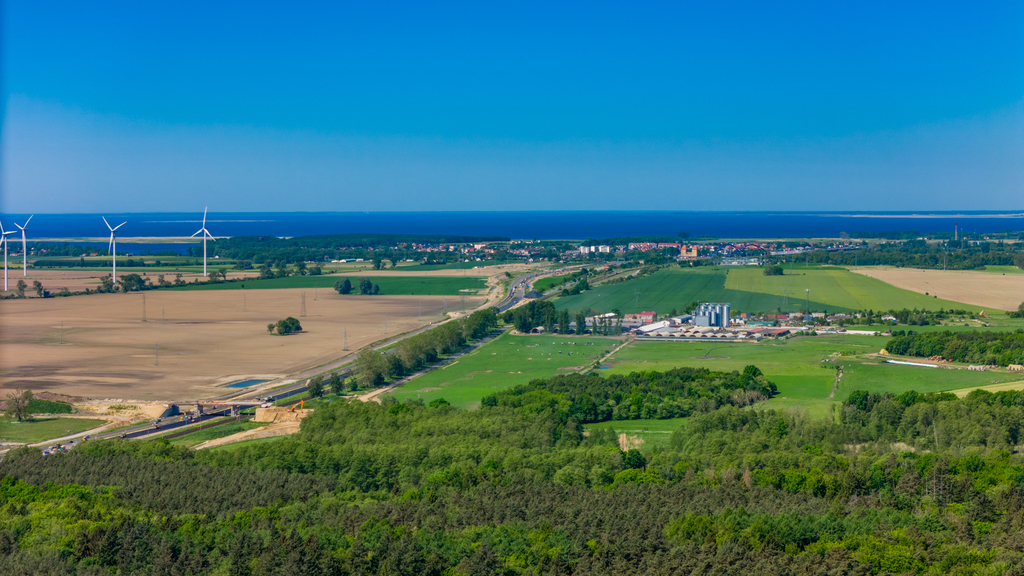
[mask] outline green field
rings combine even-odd
[[[262,444],[277,441],[287,437],[288,436],[279,436],[275,437],[261,438],[226,444],[210,448],[210,450],[220,450],[229,451],[236,450],[243,447],[258,444]]]
[[[399,264],[398,268],[408,271],[414,271],[419,270],[423,271],[440,270],[462,270],[492,266],[521,263],[521,260],[497,261],[499,260],[483,260],[485,261],[454,262],[443,264],[427,264],[403,262]]]
[[[404,384],[391,393],[400,401],[419,398],[427,402],[437,398],[443,398],[456,406],[471,408],[478,406],[481,398],[494,392],[537,379],[572,372],[559,368],[586,367],[620,343],[616,340],[604,338],[541,335],[529,336],[515,336],[504,334],[453,363]]]
[[[639,420],[616,420],[583,425],[586,430],[613,428],[616,433],[640,437],[644,442],[641,448],[646,451],[652,448],[662,448],[666,447],[672,433],[676,430],[685,422],[687,418],[676,418],[660,420],[655,419]]]
[[[268,422],[259,422],[243,421],[241,422],[235,422],[202,429],[186,435],[174,439],[170,442],[173,444],[191,447],[206,441],[224,437],[244,431],[262,427],[268,425]]]
[[[457,295],[474,292],[486,288],[486,280],[480,277],[436,276],[414,276],[404,277],[382,276],[370,276],[369,279],[380,286],[380,295]],[[206,283],[189,284],[182,287],[168,288],[164,290],[221,290],[307,288],[319,288],[333,290],[334,284],[343,278],[348,278],[357,293],[359,276],[353,275],[297,276],[269,279],[255,279],[236,282]]]
[[[800,407],[813,416],[827,416],[830,405],[846,399],[851,391],[859,389],[875,392],[891,392],[897,394],[912,389],[922,393],[953,390],[1021,380],[1021,376],[1003,372],[971,372],[964,370],[932,369],[889,364],[878,358],[866,356],[883,348],[889,338],[869,336],[822,336],[756,343],[636,342],[617,352],[606,363],[613,367],[606,372],[624,374],[640,371],[662,371],[681,366],[703,367],[721,371],[741,370],[749,364],[757,365],[778,388],[778,396],[761,405],[775,409]],[[821,367],[821,359],[832,358],[844,366],[844,377],[831,399],[835,371]],[[834,358],[833,353],[843,354]]]
[[[39,442],[78,433],[104,425],[107,421],[96,419],[64,418],[36,418],[18,422],[11,418],[0,418],[0,439],[9,442]]]
[[[533,284],[533,288],[541,292],[544,292],[555,286],[557,286],[563,283],[567,280],[572,277],[571,273],[566,275],[554,276],[542,278],[538,280]]]
[[[881,281],[835,267],[798,269],[781,276],[764,276],[761,267],[710,267],[688,268],[671,267],[642,278],[620,283],[597,286],[579,295],[560,298],[555,301],[556,308],[574,310],[586,307],[599,311],[618,309],[626,314],[652,310],[665,315],[674,308],[681,312],[691,301],[718,301],[731,303],[733,310],[745,312],[797,311],[805,307],[808,288],[811,310],[834,312],[854,310],[924,309],[955,308],[970,310],[981,310],[975,306],[934,298],[892,286]]]

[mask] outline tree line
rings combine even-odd
[[[359,381],[368,386],[380,386],[391,380],[413,373],[439,360],[442,356],[451,354],[463,349],[468,340],[478,340],[485,337],[498,327],[498,317],[495,309],[489,308],[477,311],[464,318],[449,321],[421,333],[402,339],[390,349],[382,351],[369,348],[365,349],[358,354],[356,364],[359,370]]]
[[[948,331],[920,333],[895,334],[888,342],[885,349],[892,354],[904,356],[925,357],[939,356],[957,362],[990,365],[1024,364],[1024,330],[1019,329],[1013,332],[992,332],[970,331],[956,332]]]

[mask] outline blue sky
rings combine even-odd
[[[9,0],[4,4],[2,201],[4,212],[179,211],[207,204],[214,210],[752,209],[879,210],[1024,209],[1024,8],[1019,2],[925,3],[631,3],[424,3],[36,2]]]

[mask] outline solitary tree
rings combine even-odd
[[[343,278],[336,282],[334,287],[337,292],[344,295],[352,293],[352,284],[348,278]]]
[[[27,286],[24,280],[19,279],[16,285],[16,290],[20,298],[25,298],[25,291]]]
[[[276,323],[269,323],[267,326],[268,333],[272,335],[275,331],[277,326]]]
[[[336,372],[331,372],[328,382],[328,386],[331,392],[331,393],[339,395],[343,393],[344,389],[343,385],[339,376]]]
[[[366,295],[367,294],[371,294],[372,292],[373,283],[369,279],[365,277],[361,277],[359,280],[359,284],[360,294]]]
[[[49,296],[49,291],[45,290],[42,284],[38,279],[33,282],[33,286],[36,292],[38,297],[43,298]]]
[[[19,423],[28,417],[28,407],[33,398],[33,393],[29,390],[16,390],[8,394],[7,399],[5,413],[8,416],[16,418]]]

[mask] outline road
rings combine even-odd
[[[259,398],[266,401],[274,401],[306,391],[306,385],[297,383],[327,372],[335,370],[353,362],[356,358],[358,352],[353,352],[330,363],[310,368],[284,378],[270,382],[268,386],[281,385],[283,389],[268,392],[267,386],[255,390],[245,390],[213,399],[213,401],[244,401]],[[213,406],[205,410],[202,416],[191,418],[181,415],[161,419],[154,427],[155,422],[148,422],[90,436],[90,440],[119,438],[136,439],[164,433],[169,430],[200,424],[222,417],[230,413],[231,406]],[[496,305],[500,313],[520,303],[533,282],[540,277],[562,273],[568,268],[533,273],[516,279],[510,287],[508,295]],[[431,324],[400,335],[372,347],[373,351],[383,349],[399,341],[435,327],[445,322]],[[67,449],[83,441],[80,437],[57,442],[34,444],[44,448],[44,452]],[[181,401],[173,403],[186,408],[195,402]],[[373,392],[371,396],[386,392],[393,387],[389,387]],[[449,359],[450,361],[475,348],[475,346]]]
[[[90,436],[89,440],[121,438],[128,439],[137,439],[188,426],[198,425],[220,418],[229,414],[231,410],[230,406],[215,406],[210,409],[204,409],[202,416],[191,418],[181,415],[162,418],[156,428],[153,421],[135,425],[129,427]],[[260,398],[265,401],[272,402],[307,391],[305,384],[278,391],[272,395]],[[42,444],[34,444],[44,448],[44,452],[53,450],[68,449],[84,441],[80,439],[72,439],[67,441]],[[244,401],[250,398],[254,400],[256,391],[232,398],[236,401]],[[186,402],[178,405],[186,407],[190,404]]]

